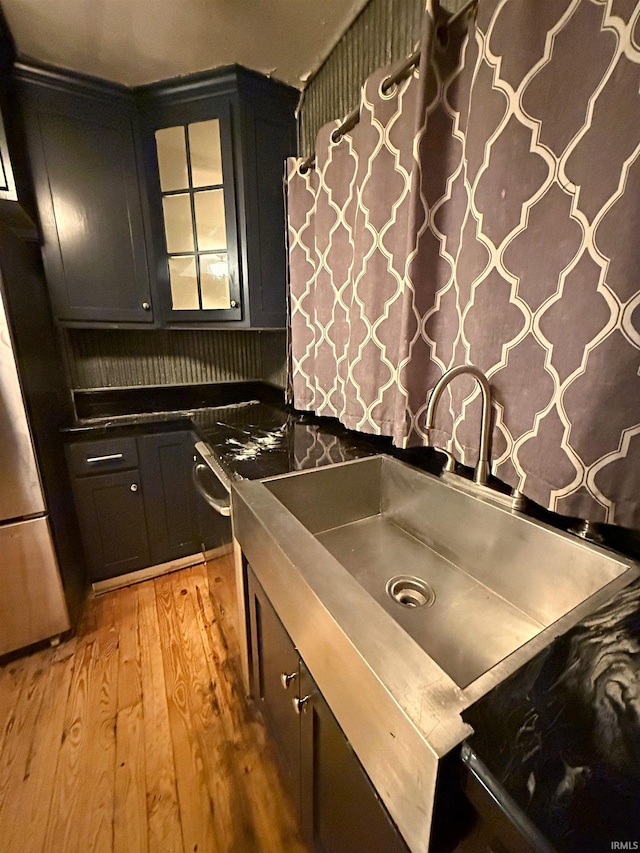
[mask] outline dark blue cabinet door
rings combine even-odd
[[[318,853],[408,853],[408,849],[327,703],[320,692],[257,578],[249,566],[247,580],[249,604],[251,688],[252,696],[259,702],[277,747],[284,776],[300,813],[303,831]]]
[[[143,498],[138,471],[133,470],[76,479],[74,483],[74,493],[84,547],[91,581],[97,581],[135,571],[149,565],[150,561]]]
[[[24,71],[29,80],[19,80],[19,92],[24,115],[30,160],[43,237],[43,257],[55,315],[61,322],[134,323],[153,323],[144,215],[137,150],[137,123],[131,96],[114,92],[109,98],[99,86],[84,87],[79,83],[73,92],[61,81],[57,87]]]
[[[283,184],[285,158],[296,153],[295,110],[299,96],[298,91],[236,65],[139,87],[135,91],[141,109],[143,144],[155,254],[155,273],[164,324],[172,327],[189,326],[252,328],[283,328],[286,324],[286,279],[285,218]],[[228,308],[195,307],[178,309],[172,303],[155,132],[162,129],[182,127],[217,118],[220,123],[224,197],[231,298],[234,304]]]
[[[252,694],[260,704],[272,736],[278,745],[277,753],[285,781],[296,807],[300,809],[300,723],[294,708],[293,700],[298,694],[298,672],[299,660],[297,651],[254,574],[250,570],[248,580],[252,659]]]
[[[408,849],[333,714],[303,663],[301,663],[299,690],[302,696],[309,697],[304,704],[301,716],[301,748],[303,823],[305,833],[320,853],[408,853]]]
[[[200,548],[195,507],[195,494],[191,479],[191,432],[182,431],[146,435],[138,438],[138,451],[152,564],[162,563],[198,552]]]

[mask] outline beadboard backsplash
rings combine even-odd
[[[329,121],[343,117],[358,105],[361,87],[368,76],[378,68],[406,58],[418,47],[421,39],[426,0],[370,0],[336,45],[323,64],[306,86],[302,99],[299,117],[299,154],[306,157],[313,152],[317,133],[320,127]],[[441,5],[450,13],[458,12],[468,0],[441,0]]]
[[[299,118],[300,126],[300,154],[305,157],[313,152],[318,129],[326,122],[343,117],[358,105],[362,83],[376,69],[410,55],[418,45],[421,37],[425,0],[371,0],[339,41],[322,66],[308,84],[304,92]]]
[[[193,384],[260,379],[281,387],[286,384],[286,331],[200,330],[114,330],[68,329],[62,332],[72,390],[103,388]]]

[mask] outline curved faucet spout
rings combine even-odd
[[[482,397],[482,408],[479,456],[474,473],[474,482],[483,485],[487,484],[490,471],[491,415],[491,391],[488,381],[482,371],[472,365],[461,365],[450,370],[441,377],[434,387],[429,400],[426,415],[426,429],[428,433],[434,426],[436,409],[442,394],[447,385],[459,375],[466,374],[473,376],[480,386]]]

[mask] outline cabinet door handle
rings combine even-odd
[[[148,311],[150,311],[151,305],[150,307],[150,303],[145,301],[145,302],[142,303],[142,306],[143,310]]]
[[[114,454],[92,457],[87,457],[85,461],[89,464],[92,464],[123,459],[123,453],[114,453]]]
[[[295,697],[292,701],[295,712],[298,716],[302,714],[307,704],[311,698],[311,695],[307,695],[301,698]]]
[[[138,490],[138,484],[134,483],[133,482],[130,486],[130,490],[133,492],[137,492]]]
[[[283,689],[287,690],[292,682],[297,676],[297,672],[293,672],[288,674],[283,672],[280,676],[280,681]]]

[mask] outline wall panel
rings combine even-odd
[[[377,68],[404,58],[412,53],[420,42],[425,0],[371,0],[337,44],[325,62],[306,87],[300,112],[300,151],[303,157],[309,155],[313,150],[318,129],[328,121],[342,117],[356,107],[359,101],[361,84]]]
[[[69,329],[63,332],[72,389],[171,385],[261,379],[283,386],[285,381],[286,331],[280,330],[271,332],[200,330],[115,330]]]

